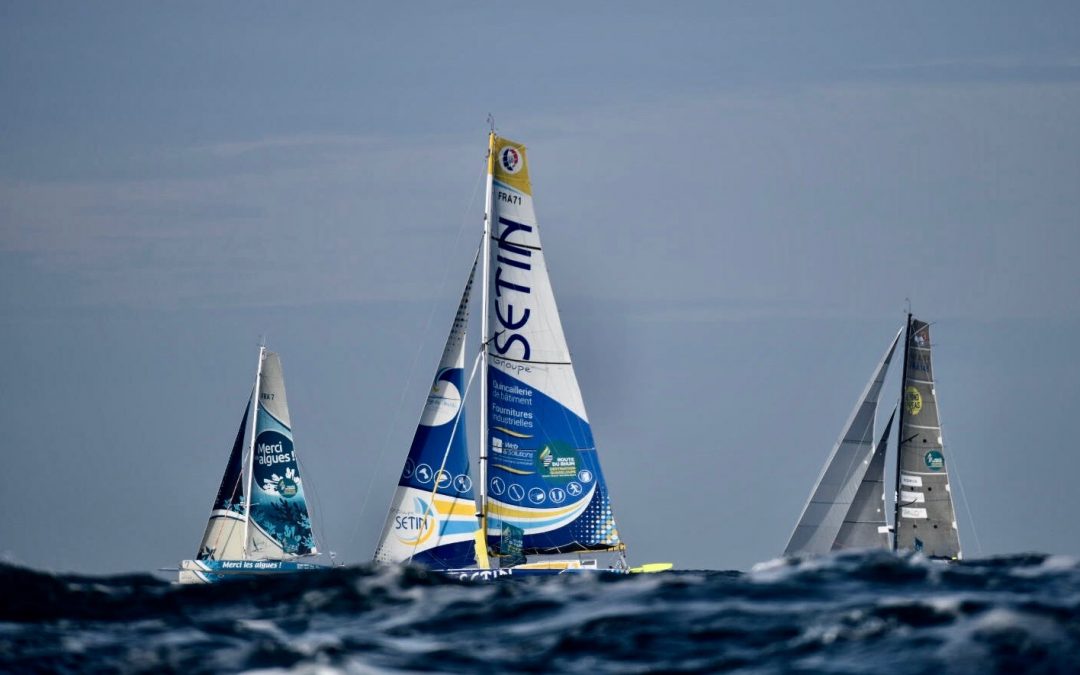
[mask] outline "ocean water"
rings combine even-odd
[[[608,672],[883,673],[1080,673],[1080,560],[1046,555],[1024,555],[945,564],[881,552],[762,563],[749,572],[698,571],[624,576],[585,574],[466,583],[415,568],[358,567],[197,587],[178,587],[148,575],[97,577],[52,574],[0,565],[4,591],[0,607],[0,672],[388,672],[603,673]]]

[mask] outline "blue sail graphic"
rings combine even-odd
[[[524,530],[523,549],[528,554],[611,549],[619,544],[607,490],[589,423],[539,390],[493,368],[489,373],[489,391],[491,398],[488,414],[490,441],[488,493],[490,497],[488,532],[489,547],[498,549],[503,522]]]
[[[468,318],[468,302],[476,266],[474,262],[421,417],[413,438],[375,557],[378,562],[413,562],[436,568],[464,567],[476,564],[474,536],[478,528],[472,480],[470,473],[465,420],[461,413],[465,388],[464,357],[465,334]]]

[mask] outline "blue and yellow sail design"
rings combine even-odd
[[[487,530],[489,549],[498,550],[503,522],[523,529],[523,548],[526,555],[620,548],[621,544],[588,418],[563,332],[546,265],[533,206],[525,146],[492,134],[488,168],[492,179],[489,315],[487,398],[488,443]]]
[[[251,479],[249,545],[248,558],[279,559],[317,553],[302,480],[296,458],[280,359],[276,353],[266,351],[261,369],[257,403]]]
[[[470,473],[464,417],[461,413],[465,388],[464,360],[465,334],[468,321],[468,302],[476,266],[474,262],[438,368],[410,448],[375,556],[377,562],[396,563],[409,561],[437,568],[467,567],[476,564],[475,538],[478,527],[472,479]]]

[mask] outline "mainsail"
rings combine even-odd
[[[879,394],[890,362],[900,337],[898,332],[867,384],[840,438],[835,444],[784,551],[784,555],[811,554],[824,554],[833,549],[842,526],[869,466],[869,459],[873,453],[874,429]]]
[[[488,176],[490,184],[486,251],[490,268],[486,325],[485,434],[481,455],[487,459],[484,510],[489,549],[499,551],[504,523],[522,529],[522,549],[526,555],[621,548],[621,544],[586,411],[568,350],[547,271],[534,209],[524,145],[490,134]]]
[[[942,440],[931,360],[931,343],[928,323],[912,318],[909,313],[906,344],[900,420],[896,510],[894,548],[920,551],[930,557],[958,559],[961,553]]]
[[[474,262],[399,481],[375,556],[377,562],[394,563],[411,561],[437,568],[465,567],[476,564],[475,542],[478,526],[462,407],[465,389],[464,358],[469,299],[476,267]]]
[[[213,504],[210,517],[199,547],[198,560],[240,559],[244,558],[243,532],[246,519],[246,508],[243,487],[243,445],[250,404],[250,399],[245,407],[237,435],[221,482]]]
[[[250,506],[249,545],[246,558],[280,559],[317,553],[302,482],[295,453],[281,363],[277,354],[261,348],[262,360],[256,388],[256,414],[253,438],[249,447],[248,476]]]
[[[894,408],[873,454],[869,459],[866,470],[832,547],[835,550],[845,549],[890,548],[889,532],[885,511],[884,488],[885,466],[887,442],[891,432],[896,412]]]

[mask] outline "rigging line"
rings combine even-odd
[[[349,541],[350,547],[356,542],[375,480],[378,475],[392,435],[402,411],[421,355],[426,344],[426,339],[419,340],[395,410],[383,441],[378,450],[374,464],[371,468],[367,484]],[[455,236],[452,250],[456,250],[469,219],[469,212],[473,205],[481,183],[487,178],[486,161],[485,168],[478,178],[474,186],[473,192],[462,214],[461,223]],[[449,264],[445,264],[438,292],[433,296],[424,330],[422,335],[429,335],[435,312],[445,288],[449,272]]]
[[[949,452],[951,456],[950,463],[956,469],[955,474],[956,481],[964,506],[975,542],[979,557],[985,554],[981,546],[981,542],[978,536],[974,518],[960,477],[961,472],[956,462],[956,451],[950,447]],[[959,531],[957,531],[957,536],[959,539]]]
[[[479,351],[476,357],[467,382],[461,397],[459,408],[455,416],[451,432],[439,469],[434,476],[433,485],[428,504],[423,515],[423,522],[426,523],[433,507],[439,486],[440,479],[444,472],[462,414],[464,410],[468,392],[472,384],[483,352]],[[413,550],[410,554],[410,561],[414,556],[420,542],[418,537],[413,546]],[[440,532],[436,542],[433,548],[438,546],[438,540],[441,536]]]

